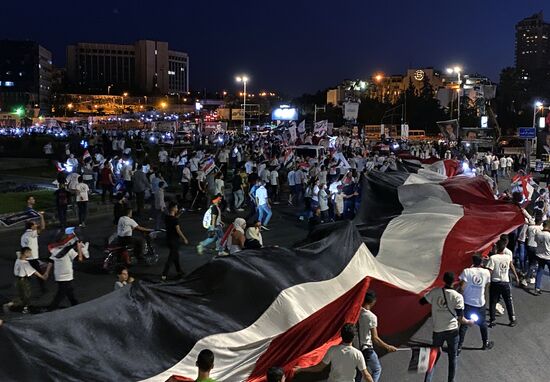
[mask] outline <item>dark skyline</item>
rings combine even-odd
[[[250,75],[250,90],[273,89],[293,96],[335,85],[345,78],[367,78],[379,70],[387,74],[403,74],[408,67],[434,67],[440,69],[456,64],[463,65],[465,72],[483,73],[497,82],[501,68],[514,65],[514,26],[520,20],[542,10],[550,21],[550,5],[536,0],[497,0],[446,2],[432,0],[372,2],[368,1],[334,1],[320,0],[314,2],[281,0],[276,2],[240,1],[223,1],[193,2],[170,0],[155,2],[120,0],[97,0],[92,3],[62,1],[50,2],[27,1],[2,3],[2,25],[0,38],[35,40],[52,51],[55,66],[65,65],[65,49],[68,44],[79,42],[131,43],[139,39],[155,39],[169,42],[171,49],[187,51],[190,56],[190,84],[192,89],[224,90],[235,91],[240,88],[234,81],[235,74],[244,73]]]

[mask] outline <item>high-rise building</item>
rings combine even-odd
[[[78,43],[67,47],[67,77],[70,85],[74,90],[86,93],[107,94],[121,93],[126,91],[145,95],[152,94],[172,94],[188,92],[189,86],[189,58],[187,53],[170,50],[167,42],[140,40],[131,45],[92,43]]]
[[[520,74],[521,78],[526,80],[539,74],[544,74],[550,70],[550,24],[545,22],[543,16],[543,11],[522,20],[516,24],[515,51],[515,65]]]
[[[19,108],[40,110],[40,114],[49,114],[51,107],[52,53],[34,41],[22,41],[0,40],[0,111],[11,111],[15,108]]]

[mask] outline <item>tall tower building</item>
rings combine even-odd
[[[540,74],[545,74],[550,71],[550,24],[545,22],[543,16],[543,11],[522,20],[516,24],[515,53],[515,63],[516,69],[520,72],[521,78],[526,80],[531,78]]]

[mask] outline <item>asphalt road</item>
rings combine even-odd
[[[550,337],[550,303],[550,283],[545,276],[543,287],[545,294],[537,297],[522,289],[514,288],[513,293],[519,325],[513,328],[506,326],[508,319],[504,316],[498,319],[499,325],[490,331],[490,338],[495,341],[495,348],[487,352],[478,349],[481,345],[479,330],[475,327],[469,330],[464,349],[459,360],[457,381],[541,382],[549,381]],[[79,236],[83,239],[91,242],[91,260],[76,265],[75,280],[75,293],[80,302],[88,301],[112,291],[116,276],[103,273],[100,267],[103,242],[114,230],[111,215],[101,215],[88,220],[88,228],[80,229]],[[263,234],[266,245],[291,246],[305,236],[307,231],[306,224],[297,220],[295,211],[283,206],[276,206],[272,220],[270,231]],[[181,218],[181,225],[192,244],[182,247],[181,262],[184,270],[189,272],[209,261],[213,254],[197,255],[195,245],[204,238],[204,230],[201,225],[202,212],[185,212]],[[0,232],[0,303],[14,295],[12,268],[21,232]],[[415,382],[424,380],[421,375],[407,373],[410,351],[403,351],[382,357],[383,372],[381,381]],[[154,244],[160,249],[161,261],[154,267],[135,266],[130,273],[138,279],[160,280],[160,274],[168,252],[162,239]],[[412,336],[408,343],[431,343],[431,318]],[[55,289],[54,282],[49,279],[48,284],[49,292],[42,296],[34,283],[35,305],[45,306],[52,300]],[[444,353],[436,368],[434,381],[446,381],[447,357]],[[54,239],[55,229],[48,229],[40,237],[41,255],[46,256],[46,244]],[[20,313],[0,313],[0,318],[7,320]],[[322,380],[322,377],[311,376],[298,379],[304,381]],[[152,226],[152,221],[141,221],[144,226]],[[232,215],[223,219],[229,222],[236,216]],[[398,345],[407,347],[407,342]]]

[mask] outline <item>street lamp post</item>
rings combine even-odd
[[[110,90],[113,86],[113,84],[107,86],[108,94],[109,96],[110,94]]]
[[[460,99],[461,93],[460,95],[461,83],[461,75],[462,69],[463,68],[456,66],[455,67],[446,69],[447,73],[452,74],[456,74],[457,76],[458,90],[457,89],[458,97],[457,119],[459,122],[460,118]]]
[[[531,153],[533,145],[537,138],[533,139],[535,140],[527,139],[525,140],[526,168],[526,172],[528,172],[530,168],[531,163],[530,162]],[[544,110],[544,106],[542,102],[540,101],[536,101],[534,105],[533,120],[533,127],[536,131],[537,128],[536,117],[539,111],[543,111]]]
[[[125,91],[122,95],[122,110],[124,114],[124,98],[128,96],[128,93],[126,92]]]
[[[246,75],[236,76],[236,81],[238,82],[242,82],[243,84],[243,132],[244,132],[246,125],[246,100],[247,94],[246,89],[247,83],[249,79]]]

